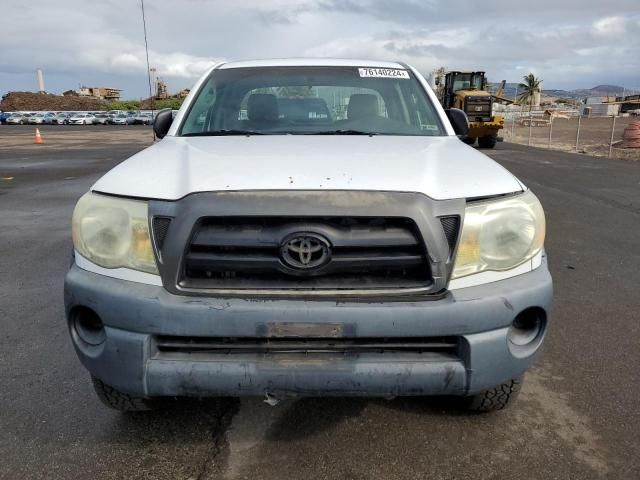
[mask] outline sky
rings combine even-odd
[[[640,91],[640,0],[559,0],[471,2],[460,0],[145,0],[150,63],[172,92],[190,87],[212,63],[229,60],[310,56],[406,61],[428,75],[434,68],[486,70],[489,80],[515,82],[531,71],[543,80],[543,89],[589,88],[599,84],[613,84]],[[37,91],[36,68],[43,68],[47,92],[58,93],[81,86],[108,86],[122,89],[123,98],[134,99],[149,96],[140,0],[3,0],[0,9],[0,96],[9,91]]]

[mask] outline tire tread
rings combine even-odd
[[[93,376],[91,376],[94,389],[99,399],[107,406],[113,409],[125,412],[146,411],[151,409],[149,401],[143,398],[129,395],[118,390],[103,382],[99,379]]]
[[[478,140],[478,144],[479,148],[493,148],[496,146],[497,140],[497,136],[493,135],[486,135],[488,136],[479,137]]]
[[[482,412],[489,412],[505,409],[509,404],[515,400],[521,388],[522,382],[522,378],[518,378],[484,391],[469,398],[468,410]]]

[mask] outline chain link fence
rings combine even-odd
[[[579,116],[577,112],[561,112],[557,114],[550,115],[543,110],[495,112],[499,115],[505,116],[505,126],[501,133],[505,141],[515,143],[550,149],[582,153],[613,158],[628,158],[640,160],[640,149],[625,149],[619,148],[625,128],[632,122],[640,120],[640,116]]]

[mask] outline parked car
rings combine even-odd
[[[9,124],[15,125],[19,124],[22,125],[26,125],[28,122],[29,114],[18,112],[13,112],[8,118],[7,116],[6,123]]]
[[[96,113],[93,120],[93,124],[97,125],[98,124],[102,125],[106,125],[111,123],[111,116],[105,113]]]
[[[16,112],[11,112],[3,111],[5,112],[0,112],[0,123],[5,124],[8,118]]]
[[[39,112],[41,113],[36,113],[31,116],[27,120],[29,124],[33,125],[42,124],[52,124],[55,116],[53,113],[43,112]]]
[[[147,125],[151,125],[153,122],[153,117],[151,113],[141,113],[133,117],[133,124]]]
[[[134,117],[126,114],[125,113],[121,113],[111,118],[111,124],[116,125],[129,125],[133,124],[134,120]]]
[[[92,125],[94,120],[94,116],[89,113],[77,113],[68,118],[68,124],[75,125],[79,124],[88,125]]]
[[[64,124],[68,124],[68,120],[73,114],[73,112],[60,112],[56,113],[53,119],[53,123],[60,125]]]
[[[160,141],[124,161],[97,181],[76,205],[71,222],[75,256],[65,280],[65,305],[70,338],[83,365],[89,370],[98,397],[109,407],[122,410],[148,410],[160,396],[262,396],[272,403],[289,396],[455,396],[472,411],[501,410],[515,399],[525,373],[539,353],[549,321],[552,283],[544,250],[545,218],[541,204],[531,190],[497,162],[459,140],[470,130],[466,113],[453,108],[445,112],[422,74],[405,63],[316,59],[229,63],[213,67],[201,78],[175,120],[170,109],[157,113],[153,129]],[[288,105],[289,117],[280,117],[278,98],[290,98],[290,84],[312,91],[322,85],[321,104]]]

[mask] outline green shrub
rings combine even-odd
[[[183,102],[183,99],[174,98],[170,99],[158,100],[154,101],[154,106],[156,110],[158,110],[166,108],[170,108],[176,110],[180,108]]]
[[[140,102],[135,100],[127,100],[125,101],[115,101],[107,102],[106,107],[107,110],[140,110]]]

